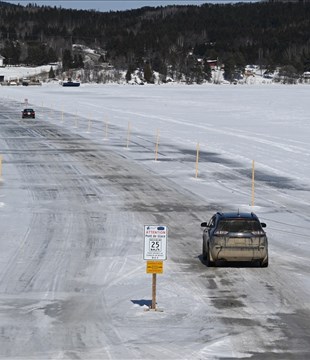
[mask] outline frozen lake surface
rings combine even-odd
[[[82,85],[78,88],[64,88],[58,85],[0,87],[1,122],[0,153],[2,160],[0,190],[0,329],[0,359],[309,359],[310,329],[309,233],[310,177],[309,159],[310,155],[309,86],[260,85],[256,86],[192,86],[178,85],[156,86]],[[269,242],[269,268],[263,269],[251,264],[225,264],[209,269],[201,259],[202,237],[201,222],[206,221],[217,211],[238,211],[253,211],[266,223]],[[164,263],[164,273],[157,276],[157,306],[161,311],[146,311],[151,300],[151,275],[146,273],[143,251],[145,224],[166,225],[169,229],[168,258]],[[36,119],[21,119],[21,111],[26,105],[36,110]],[[253,163],[255,172],[254,193],[252,179]]]

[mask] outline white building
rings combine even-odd
[[[4,57],[0,55],[0,67],[3,67],[4,66],[3,62],[5,58]]]

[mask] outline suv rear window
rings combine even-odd
[[[218,225],[217,230],[221,231],[234,232],[248,232],[257,231],[261,230],[261,226],[259,222],[255,220],[249,219],[224,219],[226,220],[221,220]]]

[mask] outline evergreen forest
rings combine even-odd
[[[310,70],[310,2],[269,2],[209,4],[198,6],[189,5],[175,6],[144,7],[137,10],[106,12],[66,9],[60,7],[38,6],[34,4],[23,6],[0,2],[0,53],[4,58],[4,63],[8,65],[39,65],[62,61],[64,69],[84,67],[83,55],[74,50],[73,44],[79,44],[94,49],[98,52],[97,67],[101,63],[110,64],[113,68],[127,71],[128,77],[136,69],[144,69],[146,80],[151,81],[152,71],[156,71],[164,77],[169,73],[179,74],[190,78],[198,83],[210,77],[209,62],[213,60],[225,65],[226,78],[239,69],[243,69],[248,64],[254,64],[271,70],[277,67],[286,67],[299,74]]]

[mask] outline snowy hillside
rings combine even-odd
[[[55,77],[60,81],[67,79],[69,74],[75,79],[81,79],[82,82],[94,82],[113,83],[137,85],[145,84],[142,70],[136,70],[132,73],[130,81],[126,81],[126,71],[117,71],[107,63],[103,69],[94,71],[81,69],[70,72],[66,72],[59,74]],[[10,82],[12,84],[21,84],[23,78],[33,78],[42,82],[50,81],[48,78],[48,73],[52,67],[55,73],[60,66],[56,64],[51,64],[38,67],[14,67],[0,67],[0,76],[4,76],[4,83]],[[237,85],[249,85],[270,84],[275,82],[279,72],[268,73],[263,69],[259,69],[259,67],[254,65],[248,65],[245,69],[243,74],[239,76],[231,83]],[[213,69],[211,83],[220,84],[231,84],[224,80],[223,69]],[[88,48],[82,48],[88,62],[94,58],[98,59],[102,54]],[[154,72],[154,84],[162,84],[163,80],[159,73]],[[310,79],[309,74],[305,73],[299,82],[304,83],[309,83]],[[184,77],[177,82],[168,76],[165,80],[166,83],[174,82],[179,83],[183,83],[186,81]],[[77,48],[82,45],[76,45]]]

